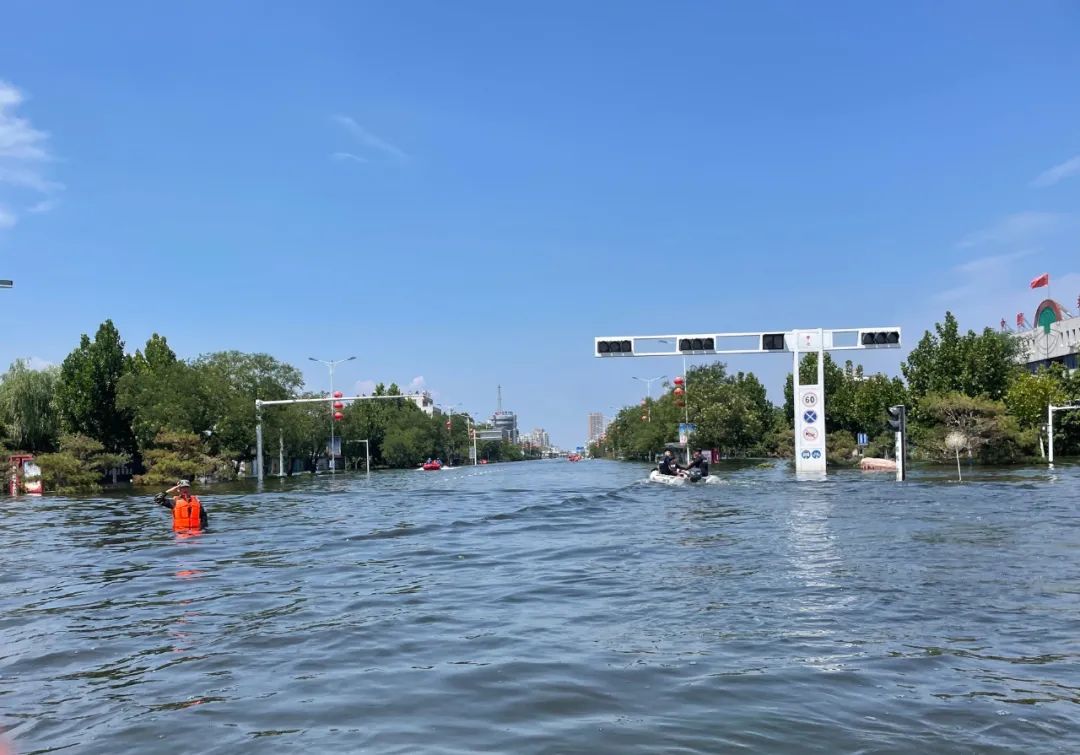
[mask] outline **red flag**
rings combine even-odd
[[[1030,287],[1033,289],[1041,287],[1048,286],[1050,278],[1048,273],[1045,273],[1033,279],[1030,283]]]
[[[1016,322],[1017,328],[1024,328],[1024,322],[1025,318],[1023,313],[1018,313],[1016,316]]]

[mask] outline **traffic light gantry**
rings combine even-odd
[[[826,470],[826,430],[824,379],[824,351],[836,351],[899,348],[902,340],[900,326],[836,329],[795,329],[787,331],[761,331],[634,336],[602,336],[594,339],[594,356],[599,358],[620,357],[660,357],[702,355],[725,355],[787,352],[792,354],[793,364],[794,427],[795,461],[797,472],[824,475]],[[800,385],[800,354],[817,353],[817,379],[813,384]],[[679,385],[673,391],[677,400],[682,399],[683,386]],[[901,410],[900,422],[904,424],[905,419]]]
[[[899,348],[901,344],[901,328],[894,326],[889,327],[795,330],[780,332],[766,332],[760,331],[699,334],[600,337],[594,338],[594,355],[598,357],[669,356],[727,354],[749,354],[767,352],[816,351],[820,348],[826,351]],[[807,341],[799,342],[800,334],[820,334],[820,347],[812,335]],[[666,347],[643,349],[638,346],[642,342],[653,344],[667,344]]]

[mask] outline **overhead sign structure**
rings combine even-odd
[[[897,326],[837,329],[797,329],[780,332],[749,331],[745,332],[681,334],[642,336],[607,336],[594,338],[594,356],[600,358],[653,357],[791,352],[793,360],[794,415],[793,419],[796,472],[801,473],[826,474],[826,422],[824,380],[824,351],[833,351],[900,348],[901,342],[901,328]],[[804,385],[800,383],[800,354],[814,352],[818,355],[816,383]]]
[[[422,408],[422,403],[425,398],[423,394],[399,394],[397,395],[362,396],[329,396],[313,398],[274,400],[255,400],[256,427],[256,456],[254,461],[257,480],[262,483],[264,476],[264,456],[262,421],[262,408],[272,406],[309,403],[393,400],[399,400],[404,399],[412,401]],[[332,447],[328,446],[327,452],[341,454],[340,442]]]

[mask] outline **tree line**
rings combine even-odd
[[[865,373],[862,367],[851,362],[839,366],[827,352],[824,359],[827,448],[831,463],[851,463],[856,457],[857,434],[868,434],[867,455],[887,456],[894,446],[893,430],[887,426],[887,407],[901,404],[908,407],[909,451],[914,459],[932,462],[949,460],[955,451],[944,442],[949,435],[962,439],[962,453],[980,463],[1015,463],[1040,456],[1048,404],[1080,403],[1080,371],[1071,372],[1060,365],[1032,373],[1017,361],[1021,344],[1012,335],[991,330],[961,332],[954,314],[947,312],[943,320],[926,332],[901,366],[903,378]],[[691,442],[694,447],[718,449],[724,457],[793,457],[793,378],[787,374],[783,408],[769,403],[764,387],[753,373],[729,374],[723,363],[690,368],[685,378],[685,393],[678,395],[672,382],[663,396],[621,409],[592,451],[596,455],[651,461],[664,444],[677,441],[678,424],[686,419],[697,426]],[[1080,453],[1080,412],[1067,412],[1055,418],[1055,449],[1064,455]],[[817,382],[817,355],[806,353],[800,364],[800,383]]]
[[[221,351],[186,360],[178,357],[163,336],[154,333],[142,348],[128,355],[117,327],[107,319],[92,338],[85,334],[60,365],[37,370],[19,359],[0,377],[0,444],[8,454],[19,451],[35,454],[47,491],[94,490],[110,471],[129,472],[136,484],[157,485],[179,479],[226,480],[236,478],[255,459],[255,400],[314,398],[323,395],[304,391],[301,370],[267,354]],[[456,461],[469,454],[468,415],[427,414],[408,398],[352,402],[334,427],[346,464],[363,464],[364,448],[357,440],[368,439],[373,466],[409,468],[431,456]],[[297,468],[312,472],[328,447],[333,411],[327,402],[268,407],[262,412],[267,461],[277,460],[280,447],[286,460],[296,460]],[[489,442],[479,444],[479,457],[495,462],[523,459],[523,450],[510,443]],[[379,384],[374,393],[389,397],[402,395],[398,386]]]

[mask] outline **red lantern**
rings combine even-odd
[[[336,391],[332,394],[334,398],[342,398],[344,394],[340,391]]]
[[[676,396],[680,396],[684,394],[684,389],[680,387],[676,387],[673,392]]]
[[[342,401],[337,401],[333,403],[333,408],[336,410],[340,410],[344,408],[344,405]]]
[[[336,411],[333,416],[334,420],[338,421],[342,420],[344,416],[342,412]]]
[[[680,376],[676,376],[673,381],[676,386],[680,386],[684,384],[685,382],[684,378]]]

